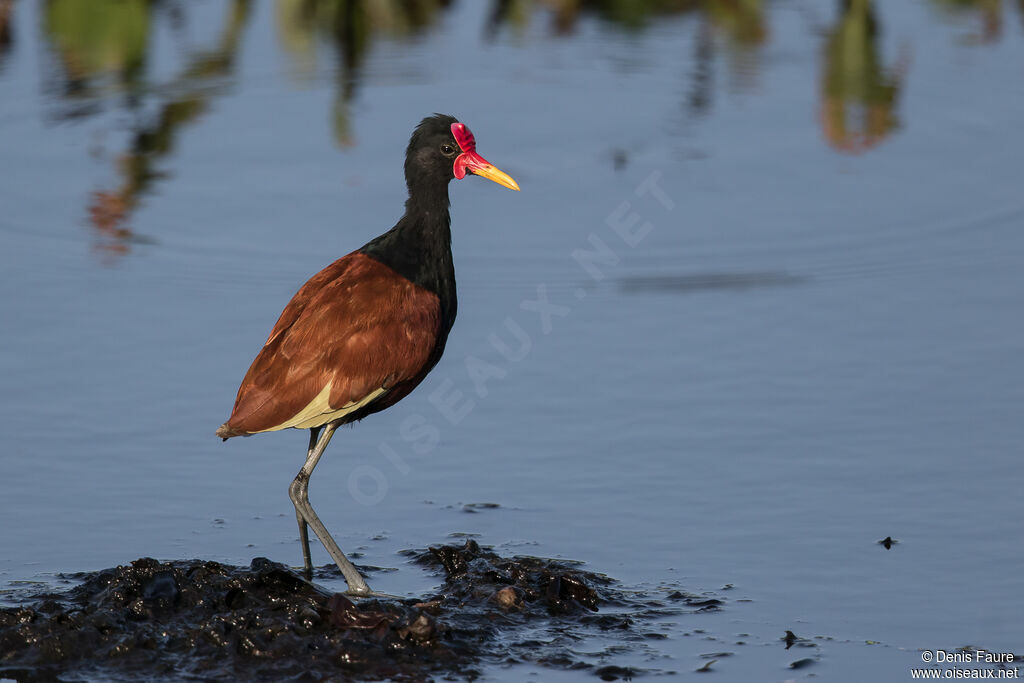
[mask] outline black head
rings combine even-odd
[[[462,178],[468,172],[480,175],[509,188],[519,190],[518,186],[513,179],[490,164],[475,151],[475,139],[467,127],[452,116],[439,114],[423,119],[412,134],[406,153],[405,170],[406,180],[411,192],[416,188],[446,185],[454,178]]]
[[[436,114],[422,120],[413,132],[406,151],[405,172],[407,183],[411,188],[426,181],[442,181],[446,183],[454,178],[453,164],[460,151],[451,129],[452,124],[457,123],[457,119],[448,115]]]

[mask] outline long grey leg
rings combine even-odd
[[[308,487],[311,474],[338,426],[332,423],[325,427],[308,455],[305,463],[289,487],[289,495],[296,509],[297,518],[302,519],[316,534],[341,571],[347,583],[349,593],[357,595],[369,595],[371,590],[352,563],[347,559],[315,513],[308,499]],[[312,569],[308,554],[308,533],[303,550],[307,568]],[[303,533],[305,527],[300,522],[300,537]]]
[[[304,574],[307,581],[312,581],[312,565],[310,549],[308,537],[308,526],[298,507],[296,507],[296,514],[299,530],[300,543],[302,550],[304,562]],[[307,453],[307,459],[312,455],[321,431],[321,427],[310,428],[310,438]]]

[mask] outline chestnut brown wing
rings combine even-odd
[[[217,432],[219,436],[226,437],[295,427],[312,428],[341,418],[381,399],[394,385],[420,377],[436,344],[440,328],[439,302],[437,296],[405,279],[386,266],[357,251],[333,263],[308,281],[290,301],[242,382],[231,417]]]

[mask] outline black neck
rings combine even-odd
[[[404,215],[392,229],[363,246],[361,252],[386,265],[411,282],[436,294],[441,301],[443,317],[454,319],[455,299],[455,282],[451,248],[451,237],[448,192],[446,183],[428,188],[412,186]]]

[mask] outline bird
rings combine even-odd
[[[363,577],[338,546],[309,503],[308,488],[311,475],[337,428],[393,406],[420,384],[441,357],[456,316],[457,300],[451,241],[449,182],[471,174],[486,178],[512,190],[520,190],[515,180],[478,154],[474,135],[464,123],[449,115],[437,114],[423,119],[412,133],[406,152],[404,170],[408,193],[404,214],[392,228],[318,272],[301,287],[285,307],[240,384],[231,415],[215,432],[223,439],[294,428],[310,430],[305,462],[288,489],[295,509],[307,581],[313,579],[308,531],[311,527],[341,571],[350,595],[361,596],[373,594]]]

